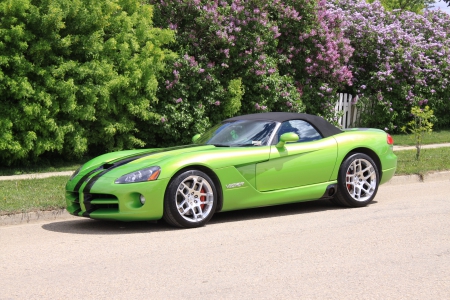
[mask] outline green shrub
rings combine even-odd
[[[0,5],[0,165],[9,165],[20,160],[24,161],[36,159],[44,153],[59,153],[67,157],[78,157],[90,150],[94,152],[101,152],[143,146],[146,142],[139,138],[138,122],[156,123],[162,118],[153,108],[157,103],[158,76],[164,68],[166,59],[174,55],[161,47],[174,39],[172,31],[152,27],[152,6],[142,5],[140,0],[4,0]]]
[[[407,125],[402,127],[401,130],[406,133],[411,133],[411,137],[414,141],[416,149],[416,160],[420,160],[420,156],[423,140],[424,134],[432,132],[433,124],[436,120],[435,116],[433,114],[433,110],[430,110],[429,106],[425,106],[422,110],[419,106],[415,106],[411,108],[411,113],[414,119],[407,123]]]

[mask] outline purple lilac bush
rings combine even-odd
[[[450,15],[437,11],[426,11],[421,15],[406,11],[397,10],[386,12],[378,1],[371,4],[356,0],[338,0],[327,2],[328,12],[342,17],[346,22],[342,23],[345,36],[351,41],[351,45],[355,50],[349,61],[349,68],[353,74],[352,85],[348,86],[348,91],[359,96],[360,106],[367,108],[362,116],[363,125],[396,131],[411,118],[410,112],[413,105],[423,107],[428,104],[435,112],[437,119],[436,127],[450,127]]]
[[[337,89],[352,84],[352,73],[347,65],[353,49],[341,29],[343,20],[341,15],[327,12],[324,1],[319,3],[314,0],[256,0],[252,1],[238,0],[231,1],[205,0],[150,0],[154,7],[154,26],[173,29],[176,34],[176,41],[169,47],[179,55],[172,63],[172,68],[166,70],[164,85],[158,89],[159,104],[158,111],[163,117],[157,126],[173,139],[176,131],[176,142],[187,142],[189,138],[184,132],[197,133],[221,119],[238,114],[268,111],[304,111],[321,114],[330,119],[334,117],[334,103]]]

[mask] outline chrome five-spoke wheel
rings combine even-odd
[[[167,188],[164,205],[164,211],[163,218],[170,224],[179,227],[185,227],[189,228],[203,226],[210,220],[215,211],[217,203],[217,192],[214,183],[206,173],[196,170],[188,170],[174,177]]]
[[[209,183],[205,178],[197,175],[193,175],[187,177],[179,184],[176,197],[176,205],[181,216],[186,220],[190,222],[198,222],[204,220],[211,212],[214,201],[214,196],[211,185]]]
[[[357,201],[365,201],[369,199],[375,193],[377,185],[377,175],[374,166],[368,160],[364,159],[354,159],[351,163],[347,170],[346,175],[346,185],[347,191],[352,198]]]
[[[373,200],[377,192],[379,181],[379,172],[377,166],[371,157],[362,153],[356,153],[347,157],[340,166],[338,177],[338,187],[337,192],[333,200],[333,202],[344,206],[355,207],[365,206]]]

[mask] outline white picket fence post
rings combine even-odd
[[[353,98],[352,95],[344,93],[340,93],[339,95],[339,99],[335,106],[335,110],[337,113],[342,111],[343,113],[341,117],[340,117],[338,121],[342,128],[349,128],[355,125],[356,122],[358,118],[358,113],[356,107],[352,102]]]

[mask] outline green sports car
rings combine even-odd
[[[374,199],[379,185],[388,181],[392,178],[396,169],[397,159],[393,152],[393,139],[389,134],[377,129],[357,129],[341,130],[320,117],[307,114],[273,112],[246,115],[230,118],[210,129],[205,134],[193,136],[193,144],[169,148],[119,151],[102,155],[86,163],[72,175],[66,186],[67,211],[76,216],[110,220],[130,221],[163,219],[171,225],[179,227],[196,227],[205,225],[216,212],[226,211],[321,199],[328,199],[338,205],[352,207],[365,206]]]

